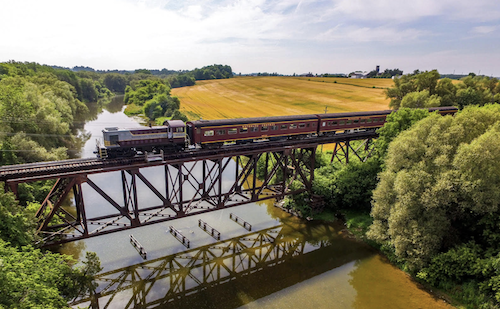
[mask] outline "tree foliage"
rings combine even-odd
[[[93,276],[101,270],[100,263],[95,254],[87,253],[87,259],[81,267],[72,268],[73,260],[68,256],[47,252],[43,252],[30,246],[19,248],[11,247],[5,241],[0,239],[0,308],[67,308],[67,302],[95,287]]]
[[[162,117],[173,117],[170,119],[179,119],[187,122],[187,117],[179,111],[180,105],[179,98],[170,96],[170,87],[161,80],[157,79],[148,79],[146,80],[142,80],[132,83],[132,85],[126,87],[124,101],[128,104],[132,104],[143,107],[140,110],[145,116],[154,121],[156,119]]]
[[[150,79],[146,80],[141,80],[131,85],[126,87],[125,92],[124,102],[127,104],[134,104],[142,106],[149,100],[153,99],[156,95],[170,95],[170,88],[162,80],[156,79]]]
[[[232,78],[233,74],[231,67],[227,65],[218,65],[216,64],[212,65],[203,67],[200,69],[196,68],[193,72],[194,78],[197,80],[221,79]]]
[[[391,99],[390,103],[390,107],[396,109],[400,107],[422,107],[445,106],[457,106],[461,108],[470,105],[483,105],[489,103],[500,103],[500,84],[497,79],[483,76],[476,76],[472,74],[461,79],[461,83],[453,83],[451,79],[447,78],[440,79],[439,73],[436,70],[423,72],[416,71],[412,74],[403,75],[399,78],[395,78],[393,87],[386,90],[386,96]]]
[[[103,83],[107,88],[113,92],[121,93],[125,93],[125,89],[129,82],[127,78],[124,75],[116,73],[109,73],[105,75],[103,79]]]
[[[86,105],[76,98],[74,87],[67,83],[58,79],[55,75],[44,71],[39,73],[27,74],[23,71],[24,76],[18,75],[3,77],[0,81],[0,113],[4,119],[0,124],[1,164],[9,164],[38,161],[62,159],[67,157],[66,149],[74,144],[76,140],[74,135],[75,121],[80,121],[82,116],[88,111]],[[20,65],[10,66],[9,74],[19,71]]]
[[[382,128],[378,129],[379,137],[376,141],[376,150],[379,158],[382,160],[384,159],[389,145],[400,133],[408,129],[416,123],[425,117],[430,116],[428,110],[424,109],[419,109],[401,108],[394,112],[393,112],[386,117],[386,122]]]
[[[172,88],[177,88],[182,87],[195,85],[195,77],[190,73],[186,73],[184,74],[178,74],[170,76],[167,79],[170,84]]]
[[[374,221],[368,235],[378,242],[393,248],[395,255],[411,269],[419,269],[427,265],[433,256],[458,244],[465,240],[473,240],[478,243],[486,243],[485,235],[493,232],[484,225],[480,231],[475,223],[498,211],[500,200],[500,177],[500,105],[489,105],[482,108],[470,107],[453,117],[432,115],[419,122],[409,130],[402,133],[390,144],[385,164],[385,171],[380,174],[380,181],[373,193],[373,205],[372,214]]]
[[[0,238],[14,246],[18,247],[30,244],[34,238],[34,233],[35,219],[33,213],[28,210],[30,209],[24,209],[19,206],[12,193],[2,193],[0,196]]]

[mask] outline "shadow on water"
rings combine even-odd
[[[100,308],[230,308],[235,308],[299,283],[348,263],[374,255],[373,250],[365,245],[339,236],[339,226],[306,222],[292,218],[283,221],[280,225],[214,243],[149,261],[102,273],[95,278],[99,285],[96,291]],[[71,305],[89,305],[89,299],[83,299]],[[307,225],[306,229],[302,228],[303,223]]]

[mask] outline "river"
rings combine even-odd
[[[271,200],[257,204],[250,204],[105,235],[64,245],[60,251],[82,260],[85,251],[95,251],[99,257],[104,270],[97,277],[100,308],[316,308],[452,308],[448,304],[424,290],[406,274],[392,265],[373,248],[350,237],[342,224],[308,221],[297,218],[274,207]],[[92,157],[96,141],[104,127],[139,127],[138,121],[123,115],[119,97],[111,106],[98,112],[94,119],[86,123],[84,130],[90,137],[81,150],[81,157]],[[90,193],[84,197],[87,211],[93,215],[106,213],[101,206],[101,201]],[[119,176],[118,172],[89,176],[92,180],[102,186],[113,185],[114,178]],[[197,226],[199,218],[221,232],[221,239],[217,240]],[[190,240],[189,250],[172,236],[167,229],[172,225]],[[128,240],[131,233],[147,250],[147,260],[143,259]],[[252,230],[248,231],[228,218],[231,212],[252,224]],[[142,172],[154,178],[155,170],[151,168]],[[143,196],[143,203],[157,197]],[[88,306],[90,302],[81,302],[79,306]],[[121,195],[121,185],[115,193]]]

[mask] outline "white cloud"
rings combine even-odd
[[[496,31],[497,29],[497,27],[495,26],[476,26],[478,27],[474,27],[471,31],[471,33],[480,34],[488,34]]]
[[[198,20],[202,18],[202,7],[199,5],[190,5],[181,13],[185,16],[191,19],[193,19]]]
[[[337,26],[322,33],[315,37],[320,41],[339,41],[358,42],[384,42],[392,44],[401,44],[407,42],[414,42],[424,36],[428,37],[431,34],[425,31],[414,29],[400,29],[397,27],[381,26],[383,27],[365,27],[349,26],[337,25]]]
[[[494,0],[475,0],[471,2],[470,0],[416,0],[412,1],[390,0],[333,0],[334,8],[330,13],[337,14],[347,15],[354,20],[368,20],[405,22],[417,20],[424,17],[428,17],[439,16],[444,19],[460,19],[484,21],[487,20],[492,20],[500,18],[500,6],[498,1]]]

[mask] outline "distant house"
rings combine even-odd
[[[364,72],[360,71],[356,71],[354,72],[353,72],[349,74],[349,78],[361,79],[366,77],[366,74]]]
[[[305,73],[298,75],[301,77],[314,77],[315,75],[310,72],[309,73]]]

